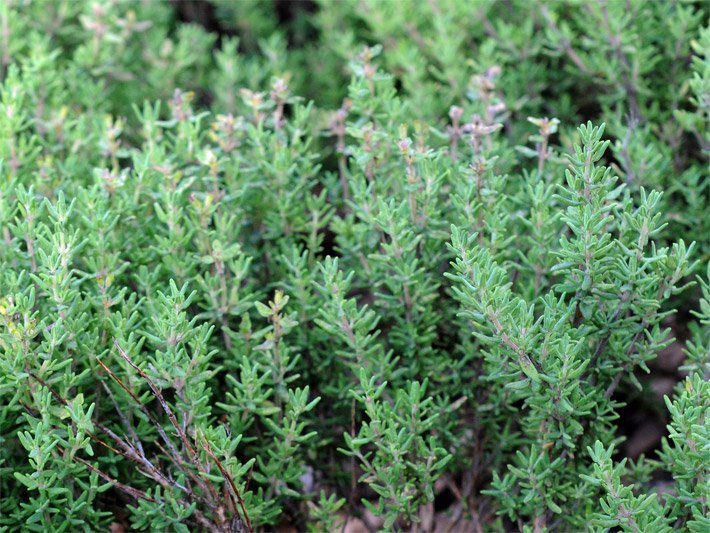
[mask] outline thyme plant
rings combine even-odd
[[[709,486],[710,201],[710,31],[704,2],[431,1],[197,2],[7,0],[0,10],[0,531],[91,531],[112,528],[152,531],[266,531],[285,527],[322,532],[361,525],[373,530],[707,531]],[[642,457],[625,455],[627,404],[654,408],[668,432]],[[674,391],[655,396],[657,356],[673,348],[684,355],[671,371]]]

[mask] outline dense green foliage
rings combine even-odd
[[[710,28],[704,3],[661,1],[560,2],[435,0],[425,2],[327,1],[305,4],[218,0],[181,5],[197,22],[179,22],[175,4],[154,1],[5,0],[0,9],[0,531],[104,531],[113,521],[135,530],[242,531],[292,523],[297,529],[334,530],[358,516],[375,528],[432,530],[433,514],[448,515],[452,530],[544,530],[708,531],[710,368],[710,179]],[[683,378],[662,406],[669,430],[657,453],[631,461],[619,455],[621,407],[648,387],[648,363],[683,332]],[[444,493],[452,502],[433,504]]]

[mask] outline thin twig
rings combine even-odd
[[[174,464],[190,477],[204,491],[209,493],[214,500],[218,500],[219,496],[213,486],[200,476],[196,475],[191,468],[185,468],[182,463],[186,463],[182,455],[168,437],[163,427],[137,398],[115,375],[112,371],[102,364],[112,377],[137,401],[140,408],[148,417],[169,449]],[[168,417],[189,455],[190,463],[199,471],[201,466],[197,460],[197,456],[194,450],[190,445],[186,435],[182,430],[170,408],[164,398],[160,390],[141,368],[135,364],[114,338],[114,344],[122,357],[131,367],[135,369],[146,382]]]
[[[588,76],[592,76],[593,73],[587,66],[581,58],[572,47],[570,41],[564,36],[555,22],[550,15],[547,5],[542,5],[541,12],[549,28],[556,33],[560,40],[560,45],[569,58],[577,67],[581,72]]]
[[[222,475],[228,483],[232,491],[233,495],[239,503],[246,526],[249,531],[253,531],[253,528],[245,506],[244,501],[231,475],[212,451],[208,441],[203,434],[202,436],[203,448],[208,455],[212,458]]]

